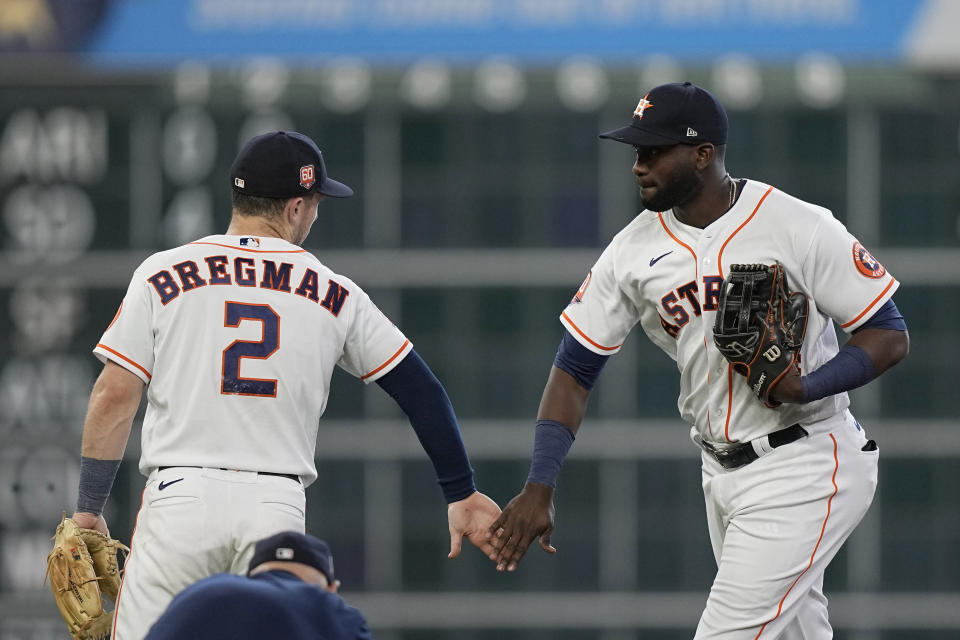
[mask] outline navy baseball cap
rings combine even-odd
[[[727,140],[728,120],[725,110],[716,97],[706,90],[689,82],[659,85],[648,92],[640,101],[634,111],[632,122],[627,126],[600,134],[599,138],[606,138],[637,146],[662,146],[680,144],[697,144],[704,143],[725,144]]]
[[[325,575],[331,585],[334,581],[334,571],[332,555],[326,542],[310,535],[291,530],[278,533],[257,542],[248,569],[248,573],[261,564],[272,561],[285,561],[302,563],[315,568]]]
[[[247,142],[236,157],[230,170],[231,185],[235,191],[251,196],[284,199],[304,196],[313,191],[332,197],[351,197],[354,192],[350,187],[330,178],[327,174],[322,154],[313,140],[302,134],[290,131],[278,131],[255,136]]]

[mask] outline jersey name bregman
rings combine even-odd
[[[210,285],[233,285],[243,287],[256,287],[294,294],[318,304],[335,316],[339,314],[349,294],[349,290],[328,278],[326,292],[322,300],[319,295],[319,275],[314,269],[306,269],[296,288],[291,289],[292,264],[285,262],[278,264],[274,260],[262,259],[258,261],[252,258],[236,257],[231,261],[224,255],[214,255],[202,258],[205,268],[203,275],[196,261],[190,260],[175,264],[168,270],[162,270],[147,278],[159,296],[162,304],[166,305],[181,294]],[[170,272],[176,273],[176,279]]]

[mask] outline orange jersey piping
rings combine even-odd
[[[722,279],[724,276],[722,268],[722,255],[726,246],[735,235],[745,226],[750,222],[757,212],[762,204],[773,188],[771,185],[765,192],[758,202],[753,211],[747,219],[733,231],[729,237],[723,243],[718,254],[717,261],[717,266]]]
[[[662,213],[658,213],[658,218],[665,232],[676,242],[688,250],[694,258],[695,270],[695,280],[699,279],[698,273],[699,263],[696,253],[690,246],[683,242],[672,233],[664,221]]]
[[[565,312],[562,312],[562,316],[574,329],[577,333],[595,347],[602,350],[609,351],[615,350],[621,347],[623,343],[610,347],[601,345],[591,339],[578,327],[576,325]]]
[[[831,511],[832,500],[838,491],[838,487],[836,483],[836,478],[839,466],[839,462],[837,454],[837,442],[833,434],[828,434],[833,442],[833,455],[835,462],[835,468],[832,477],[832,482],[834,490],[827,502],[827,512],[822,525],[820,535],[812,553],[807,567],[801,572],[790,586],[779,603],[777,614],[763,625],[754,640],[759,639],[767,625],[774,620],[781,614],[784,603],[791,590],[812,565],[816,553],[824,535]]]
[[[724,429],[724,435],[728,442],[739,442],[735,440],[731,440],[729,433],[730,416],[732,412],[733,390],[733,365],[728,363],[728,404]]]
[[[152,379],[152,375],[143,367],[133,360],[113,349],[99,342],[96,346],[105,350],[134,366],[144,373],[148,379]]]
[[[854,324],[862,318],[870,309],[874,307],[877,303],[890,289],[896,282],[892,277],[890,282],[878,296],[858,315],[853,320],[841,325],[841,328],[846,328]]]
[[[253,249],[219,243],[209,242],[198,242],[200,241],[188,243],[191,245],[206,245],[222,247],[243,251],[258,253],[303,253],[307,251],[305,249],[291,250],[271,250]]]
[[[409,339],[406,339],[405,341],[398,351],[394,354],[386,361],[377,368],[362,376],[360,379],[364,380],[380,371],[388,365],[402,353],[409,343]]]
[[[112,638],[117,639],[116,630],[117,616],[124,583],[127,573],[126,566],[133,552],[134,538],[136,531],[140,513],[143,508],[143,498],[146,488],[145,486],[141,494],[141,505],[135,520],[134,528],[131,534],[130,547],[131,550],[124,563],[123,575],[121,579],[120,587],[118,588],[117,599],[113,613]]]

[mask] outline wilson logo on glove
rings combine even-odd
[[[746,377],[751,389],[768,408],[776,408],[780,403],[770,398],[770,391],[793,366],[799,370],[800,352],[806,328],[808,309],[808,299],[802,292],[789,292],[784,269],[780,262],[773,265],[753,264],[734,264],[721,287],[713,333],[714,343],[723,356],[730,362],[737,373]]]

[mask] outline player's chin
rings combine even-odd
[[[645,208],[653,210],[660,210],[656,208],[659,203],[658,195],[660,190],[655,186],[648,186],[644,187],[638,185],[638,193],[641,203]]]

